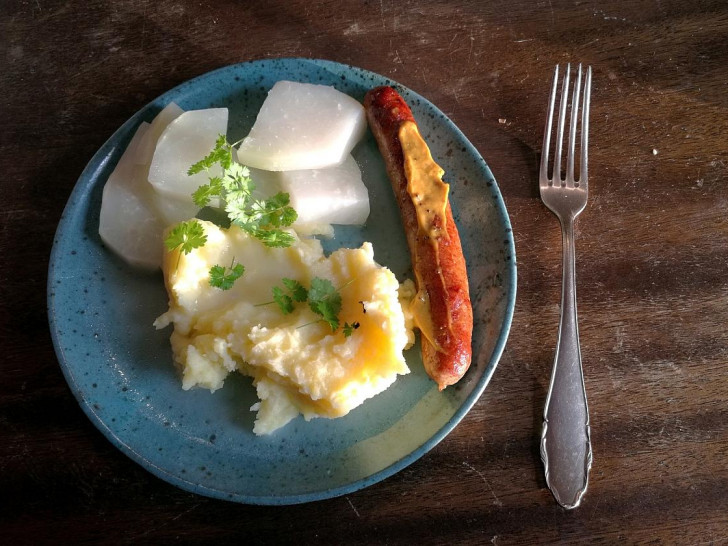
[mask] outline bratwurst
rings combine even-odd
[[[427,373],[438,385],[441,390],[461,379],[471,363],[473,318],[466,267],[459,236],[448,199],[449,185],[442,181],[443,170],[433,161],[428,148],[421,136],[411,110],[402,97],[392,87],[382,86],[370,90],[365,97],[364,103],[370,127],[383,157],[399,208],[410,251],[417,289],[413,307],[416,324],[421,332],[422,357]]]

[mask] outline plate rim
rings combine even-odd
[[[435,105],[415,91],[391,78],[360,67],[329,60],[303,57],[281,57],[277,58],[257,59],[223,66],[183,81],[146,103],[113,132],[94,154],[77,179],[67,201],[55,232],[49,262],[47,282],[47,311],[52,341],[57,358],[69,388],[86,415],[96,427],[116,448],[153,475],[183,490],[213,498],[255,505],[290,505],[335,498],[363,489],[388,478],[414,463],[441,442],[464,418],[485,390],[503,354],[511,328],[517,294],[517,265],[513,232],[502,194],[488,164],[459,127]],[[227,71],[244,70],[271,63],[310,63],[321,68],[330,68],[336,71],[354,71],[399,88],[440,116],[440,120],[459,136],[469,155],[477,159],[480,167],[492,182],[490,190],[494,207],[503,227],[506,248],[510,255],[510,265],[506,268],[507,278],[503,281],[507,286],[504,318],[487,365],[472,391],[445,424],[416,449],[376,472],[346,484],[314,492],[267,496],[225,491],[184,479],[152,462],[123,440],[94,409],[79,387],[68,360],[65,356],[55,315],[53,286],[60,249],[59,241],[68,222],[70,214],[93,188],[98,176],[93,174],[104,169],[116,148],[124,144],[123,135],[128,136],[146,112],[158,105],[163,98],[178,92],[184,87],[193,86]]]

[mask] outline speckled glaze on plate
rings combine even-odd
[[[481,156],[447,117],[424,98],[386,78],[364,70],[327,61],[304,59],[280,59],[251,62],[225,67],[189,81],[160,96],[128,120],[92,158],[72,192],[57,231],[50,262],[48,285],[49,322],[58,358],[69,385],[86,414],[114,445],[153,474],[183,489],[211,497],[252,504],[294,504],[342,495],[378,482],[411,464],[443,439],[469,411],[489,382],[507,339],[515,301],[516,275],[514,245],[508,216],[494,178]],[[249,379],[235,374],[227,379],[224,388],[213,394],[205,390],[182,391],[169,346],[169,330],[155,331],[151,322],[168,307],[161,273],[146,273],[130,268],[104,247],[97,233],[102,187],[140,122],[149,121],[171,100],[186,109],[230,107],[229,137],[237,139],[247,134],[270,87],[281,79],[332,85],[360,100],[371,86],[393,84],[408,101],[436,160],[444,167],[468,265],[475,319],[473,364],[463,380],[441,393],[425,374],[417,346],[406,355],[412,373],[397,380],[393,387],[340,419],[295,420],[269,437],[256,437],[252,434],[254,391]],[[370,192],[372,214],[365,229],[337,228],[335,239],[325,243],[326,250],[372,241],[376,260],[392,269],[401,281],[411,273],[406,243],[384,165],[370,134],[354,150]]]

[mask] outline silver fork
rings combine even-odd
[[[588,157],[588,128],[591,85],[591,67],[587,68],[582,92],[582,68],[579,64],[574,83],[570,102],[569,97],[571,68],[568,64],[563,77],[556,135],[553,170],[551,179],[548,170],[552,127],[559,75],[559,65],[555,69],[545,128],[539,180],[541,200],[558,218],[562,227],[563,270],[560,325],[550,386],[546,401],[541,442],[541,455],[545,470],[546,481],[558,503],[569,510],[578,506],[587,488],[592,459],[588,410],[581,361],[576,308],[574,224],[576,216],[586,207],[588,191],[587,177]],[[561,175],[564,131],[568,108],[571,112],[565,178]],[[579,178],[575,178],[575,159],[576,135],[579,128],[581,136],[580,145]]]

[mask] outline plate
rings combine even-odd
[[[50,262],[48,284],[49,321],[57,355],[68,384],[88,417],[114,445],[153,474],[183,489],[211,497],[252,504],[295,504],[343,495],[378,482],[417,460],[445,437],[477,401],[492,376],[507,339],[515,301],[516,275],[514,244],[507,212],[492,173],[480,155],[451,121],[426,99],[387,78],[365,70],[324,60],[278,59],[237,64],[210,72],[168,91],[135,114],[99,149],[79,178],[59,223]],[[374,85],[394,85],[409,103],[436,160],[446,171],[454,215],[459,228],[468,267],[475,321],[473,341],[474,359],[470,370],[458,384],[440,392],[424,371],[417,346],[406,353],[411,373],[398,379],[392,387],[340,419],[295,420],[270,436],[257,437],[252,434],[253,413],[248,410],[257,399],[249,379],[234,373],[215,394],[202,389],[183,391],[172,360],[168,330],[156,331],[151,324],[168,306],[161,273],[144,273],[129,267],[104,247],[97,233],[102,187],[140,122],[149,121],[171,100],[186,109],[226,106],[230,109],[229,135],[234,141],[248,132],[269,89],[281,79],[330,85],[360,100]],[[406,242],[382,160],[370,134],[353,150],[370,193],[372,213],[365,228],[337,228],[335,238],[324,245],[326,250],[372,241],[377,261],[389,267],[401,281],[411,274]]]

